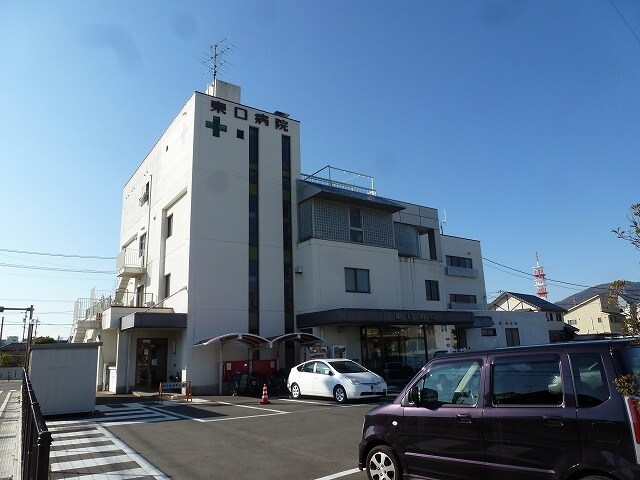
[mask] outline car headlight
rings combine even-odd
[[[345,377],[354,385],[356,385],[360,383],[356,378],[350,377]]]

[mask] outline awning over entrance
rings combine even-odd
[[[251,348],[272,348],[276,347],[282,342],[291,340],[299,342],[302,345],[308,345],[324,343],[324,340],[318,336],[307,333],[295,332],[274,337],[266,338],[254,334],[244,333],[232,333],[214,337],[207,338],[197,342],[193,345],[194,347],[210,345],[215,342],[219,342],[223,345],[230,342],[242,343]]]
[[[456,311],[452,310],[442,311],[402,310],[372,309],[361,309],[343,308],[302,314],[297,314],[297,327],[304,328],[326,325],[373,325],[377,324],[424,325],[472,325],[474,321],[474,314],[470,311]]]
[[[230,333],[228,334],[208,338],[197,342],[193,345],[194,347],[210,345],[215,342],[219,342],[222,345],[231,342],[243,343],[250,348],[269,348],[271,345],[268,339],[260,336],[248,333]]]
[[[217,342],[219,345],[219,364],[220,372],[219,393],[222,393],[223,363],[223,348],[226,343],[236,342],[244,344],[249,350],[263,348],[273,348],[278,346],[282,342],[290,340],[297,341],[303,344],[324,343],[321,338],[311,334],[305,333],[294,333],[286,334],[268,339],[255,334],[243,333],[231,333],[201,340],[195,343],[193,347],[207,346]]]
[[[282,342],[291,340],[296,341],[300,343],[300,345],[312,345],[325,343],[323,339],[313,334],[298,332],[285,334],[277,337],[270,337],[270,343],[272,347],[276,347]]]
[[[137,328],[149,328],[153,329],[160,328],[187,328],[187,313],[170,313],[148,312],[137,312],[122,317],[121,322],[121,330],[125,330]]]

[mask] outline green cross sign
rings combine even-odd
[[[206,121],[205,124],[206,128],[212,128],[212,135],[216,137],[220,137],[220,132],[227,132],[227,126],[221,124],[221,119],[217,116],[213,116],[213,121]]]

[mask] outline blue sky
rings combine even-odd
[[[119,237],[122,187],[194,90],[203,92],[212,78],[200,61],[210,45],[224,38],[235,47],[220,78],[242,86],[242,103],[270,111],[282,110],[301,122],[302,168],[306,174],[330,165],[374,176],[378,195],[446,210],[445,234],[480,239],[485,259],[531,274],[537,251],[549,279],[590,286],[621,278],[638,281],[640,253],[611,233],[611,229],[625,225],[630,204],[638,203],[640,90],[640,3],[633,0],[299,1],[104,1],[64,1],[0,2],[0,117],[2,225],[0,229],[0,305],[22,308],[34,304],[39,334],[66,337],[71,329],[74,299],[89,296],[90,289],[111,290],[115,283],[114,271]],[[490,300],[500,290],[534,293],[533,278],[486,261],[485,278]],[[6,312],[3,336],[22,335],[22,314]],[[549,282],[549,300],[558,302],[581,288]]]

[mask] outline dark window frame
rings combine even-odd
[[[344,267],[345,275],[345,291],[349,293],[371,293],[370,278],[370,270],[368,269],[355,268],[349,267]],[[359,274],[366,274],[366,285],[360,284],[364,282],[362,281],[358,282]],[[350,288],[350,284],[348,276],[353,271],[353,288]]]
[[[172,236],[173,232],[173,213],[172,213],[168,215],[167,214],[166,223],[166,237],[164,238],[168,238]]]
[[[440,301],[439,288],[439,282],[436,280],[429,280],[425,280],[426,296],[427,301]]]

